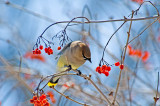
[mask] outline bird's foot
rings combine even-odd
[[[82,74],[80,70],[75,70],[79,73],[76,74],[79,76]]]
[[[72,68],[70,64],[68,67],[69,72],[71,69],[72,71]]]

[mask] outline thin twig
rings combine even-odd
[[[129,41],[130,34],[132,22],[131,20],[130,24],[129,31],[127,32],[128,36],[125,48],[122,62],[120,63],[123,64],[124,64],[125,57],[128,43]],[[118,81],[115,94],[112,104],[114,105],[114,104],[116,100],[117,94],[119,87],[121,78],[121,74],[123,69],[121,69],[120,72]],[[134,13],[134,11],[132,11],[132,14],[131,19],[132,20]]]
[[[14,72],[16,72],[8,62],[1,56],[0,55],[0,60],[5,66],[6,64],[6,71],[7,69],[9,73],[12,74],[13,77],[18,81],[20,81],[18,82],[25,86],[25,88],[26,88],[31,92],[33,92],[32,88],[22,79],[19,77],[18,77],[17,73]]]
[[[102,96],[105,100],[110,106],[112,105],[110,101],[108,99],[98,87],[93,81],[92,79],[91,81],[91,74],[88,78],[86,75],[83,74],[79,75],[85,79],[87,79],[89,82],[90,80],[90,82],[97,90]],[[74,71],[75,71],[75,70],[74,69]]]
[[[89,106],[89,105],[82,103],[79,102],[73,99],[68,96],[67,96],[64,94],[60,92],[53,87],[51,88],[53,89],[58,93],[68,99],[72,101],[81,105],[88,106]]]
[[[157,100],[158,98],[159,100],[158,96],[158,92],[159,84],[159,71],[158,74],[158,79],[157,86],[156,97],[154,97],[154,102],[155,100],[154,105],[155,106],[156,106]]]
[[[134,76],[134,78],[132,82],[131,86],[129,90],[129,94],[130,102],[130,106],[132,106],[132,102],[133,102],[131,97],[133,86],[136,80],[136,76]],[[137,74],[138,69],[136,68],[138,68],[138,64],[140,59],[138,59],[136,63],[136,66],[134,70],[134,72],[137,76],[136,72]]]
[[[99,66],[101,66],[101,62],[103,62],[104,55],[106,48],[108,45],[113,36],[121,29],[126,22],[125,20],[120,26],[111,36],[107,42],[104,48],[101,60],[100,61]],[[124,18],[126,19],[125,16]]]
[[[156,19],[149,25],[141,32],[139,33],[141,34],[139,34],[131,40],[127,43],[129,44],[130,43],[137,38],[146,30],[150,27],[153,25],[151,24],[153,24],[160,19],[160,17],[159,17]]]

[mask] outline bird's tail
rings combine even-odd
[[[59,80],[61,76],[57,76],[55,77],[53,76],[50,80],[47,85],[50,87],[54,87],[53,86],[55,87],[58,83]],[[61,72],[67,69],[66,67],[63,68],[57,67],[56,71],[57,69],[57,73],[60,72]],[[59,75],[61,75],[60,73]]]
[[[63,71],[68,70],[72,69],[71,68],[71,66],[65,66],[64,68],[64,64],[60,63],[62,62],[60,60],[57,65],[57,72],[58,72],[62,73],[61,72],[63,73]],[[50,87],[56,86],[57,85],[59,80],[61,76],[57,76],[55,77],[53,76],[50,80],[47,85]],[[58,74],[60,75],[62,74]],[[63,66],[63,67],[62,68],[62,66]]]
[[[47,85],[50,87],[55,87],[57,85],[60,78],[60,77],[53,78],[55,77],[53,76],[50,80]]]

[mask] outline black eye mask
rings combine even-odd
[[[82,51],[82,55],[85,61],[86,60],[87,60],[92,63],[91,60],[91,58],[89,58],[85,57],[84,53]]]
[[[85,57],[85,56],[83,52],[82,51],[82,55],[85,61],[86,60],[89,58]]]

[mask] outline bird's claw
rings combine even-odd
[[[78,73],[76,74],[79,76],[82,74],[80,70],[77,70]]]
[[[70,64],[68,67],[68,70],[71,70],[72,68]]]

